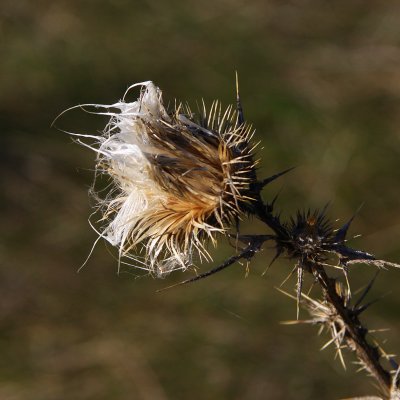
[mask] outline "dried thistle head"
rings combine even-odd
[[[167,111],[163,104],[161,91],[151,81],[132,86],[141,86],[140,97],[132,103],[122,101],[106,107],[111,118],[102,136],[90,147],[97,152],[97,172],[112,177],[112,188],[104,199],[100,201],[103,225],[99,234],[119,249],[120,257],[125,256],[133,260],[133,264],[158,275],[162,275],[176,269],[185,269],[192,264],[193,256],[198,255],[200,259],[211,259],[205,247],[207,239],[215,244],[217,233],[226,233],[230,225],[245,211],[245,204],[252,201],[250,188],[255,175],[250,139],[253,133],[252,128],[239,120],[238,113],[230,107],[223,111],[219,102],[214,102],[208,111],[204,105],[196,116],[188,106],[180,104],[171,112]]]

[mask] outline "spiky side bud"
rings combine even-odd
[[[320,212],[316,211],[312,212],[309,210],[306,212],[302,212],[298,211],[296,217],[292,218],[289,223],[285,224],[288,239],[287,240],[287,250],[290,257],[298,258],[304,260],[315,261],[323,259],[326,257],[326,251],[330,249],[334,240],[334,235],[332,225],[326,217],[324,211]]]
[[[350,225],[354,217],[351,219],[339,229],[334,229],[333,224],[326,216],[326,207],[320,211],[318,210],[304,212],[298,211],[295,217],[291,217],[289,221],[282,224],[279,222],[281,229],[277,232],[276,239],[278,256],[285,251],[290,258],[297,259],[303,264],[309,262],[314,263],[323,262],[331,255],[336,255],[341,266],[345,267],[349,264],[360,263],[368,263],[373,264],[379,267],[384,267],[385,265],[397,267],[397,264],[375,259],[373,255],[364,251],[353,249],[347,246],[347,241],[346,236]]]
[[[140,84],[142,88],[139,99],[131,103],[123,101],[106,107],[111,118],[102,136],[98,138],[98,143],[91,146],[98,154],[97,171],[112,177],[113,188],[101,203],[103,226],[100,234],[113,245],[118,247],[121,258],[125,256],[133,260],[133,264],[158,275],[162,275],[176,269],[186,269],[192,262],[194,254],[209,260],[210,256],[205,247],[207,238],[215,244],[217,233],[225,233],[233,221],[242,214],[246,202],[253,201],[249,190],[254,174],[254,166],[250,142],[253,132],[250,126],[238,122],[237,114],[230,106],[223,112],[219,102],[214,102],[209,112],[204,105],[196,117],[188,107],[181,104],[168,113],[163,104],[161,91],[151,81]]]

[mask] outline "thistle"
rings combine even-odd
[[[351,264],[361,263],[383,269],[400,265],[377,259],[371,254],[348,246],[347,234],[354,217],[337,230],[327,216],[326,207],[320,211],[299,211],[285,222],[274,211],[275,200],[265,203],[261,192],[265,186],[289,171],[289,169],[262,180],[257,179],[252,143],[253,130],[244,120],[238,92],[236,109],[230,106],[224,110],[216,100],[208,111],[204,103],[196,114],[186,105],[179,103],[170,112],[164,107],[161,92],[151,81],[131,86],[141,86],[140,98],[130,104],[124,100],[109,106],[94,105],[107,110],[99,113],[112,117],[101,136],[77,135],[95,139],[95,143],[88,146],[97,153],[97,174],[106,175],[111,181],[111,189],[99,203],[101,229],[98,235],[119,248],[120,260],[125,257],[135,266],[161,277],[176,269],[185,270],[197,260],[212,260],[206,248],[209,241],[216,246],[218,235],[232,236],[244,247],[236,246],[236,253],[215,268],[178,283],[184,284],[200,280],[229,267],[243,259],[248,263],[267,241],[274,243],[276,252],[269,266],[283,254],[295,265],[288,278],[297,272],[297,319],[295,323],[303,322],[320,325],[330,332],[331,338],[326,345],[334,344],[344,366],[343,348],[355,353],[362,368],[377,380],[383,399],[400,399],[399,382],[400,369],[393,356],[389,356],[376,343],[358,317],[372,304],[363,302],[374,281],[370,282],[357,301],[353,303],[348,276]],[[240,235],[239,222],[246,213],[265,223],[271,232],[260,235]],[[305,273],[312,275],[314,283],[320,286],[322,298],[316,300],[301,292]],[[346,286],[326,273],[326,266],[342,269],[346,282]],[[303,305],[311,315],[311,320],[299,321],[299,305]],[[238,229],[234,235],[229,231],[233,225]],[[389,367],[385,366],[384,361],[389,361]]]
[[[253,201],[250,189],[254,173],[253,148],[250,142],[253,134],[252,127],[240,121],[240,115],[230,106],[224,110],[216,100],[208,111],[204,104],[196,115],[187,105],[179,104],[169,113],[163,105],[161,90],[150,81],[131,86],[141,86],[140,98],[130,103],[123,100],[110,106],[96,106],[107,108],[106,114],[112,116],[106,128],[95,144],[89,146],[97,153],[97,173],[106,175],[112,179],[112,188],[104,199],[99,201],[102,226],[99,234],[113,245],[118,247],[120,256],[130,259],[133,265],[160,276],[177,269],[184,269],[193,264],[195,258],[209,261],[211,257],[205,246],[209,240],[216,246],[216,234],[226,235],[231,225],[243,215],[247,203]]]

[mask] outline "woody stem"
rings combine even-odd
[[[383,368],[380,362],[380,353],[378,348],[370,344],[366,339],[366,335],[368,331],[362,324],[354,311],[346,306],[342,297],[337,294],[336,287],[336,280],[328,276],[323,266],[319,265],[312,265],[311,268],[319,284],[322,288],[325,295],[325,299],[332,305],[344,323],[346,328],[346,339],[350,347],[354,349],[357,356],[368,369],[371,374],[378,382],[385,395],[390,399],[391,377],[389,372]]]

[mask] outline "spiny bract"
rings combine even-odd
[[[112,177],[113,188],[100,203],[102,226],[100,235],[113,245],[118,247],[120,257],[128,257],[133,265],[147,270],[159,276],[176,269],[185,269],[193,263],[195,254],[199,260],[209,260],[210,256],[205,247],[208,238],[215,246],[217,233],[225,234],[229,227],[243,212],[245,203],[252,201],[250,189],[254,175],[253,149],[250,143],[253,131],[249,125],[240,122],[239,114],[230,106],[223,112],[218,101],[214,102],[208,111],[202,102],[201,109],[196,116],[187,105],[178,104],[170,114],[163,105],[161,90],[149,81],[129,87],[141,86],[140,99],[130,103],[124,100],[109,106],[104,106],[111,118],[103,134],[94,145],[89,146],[98,153],[97,171]]]

